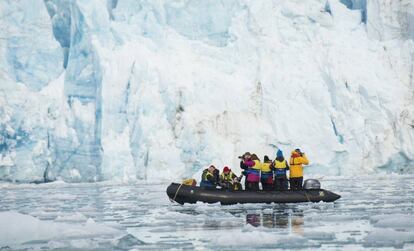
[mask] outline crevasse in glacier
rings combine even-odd
[[[1,29],[0,56],[0,179],[26,181],[60,178],[69,181],[79,181],[175,178],[199,175],[200,170],[208,164],[229,165],[237,171],[237,156],[246,150],[273,156],[277,147],[287,153],[298,146],[307,153],[313,163],[307,170],[308,174],[315,173],[341,175],[380,170],[405,171],[412,170],[414,155],[414,106],[413,102],[414,6],[410,1],[360,0],[264,1],[154,1],[112,0],[105,1],[63,0],[5,2],[0,2],[1,24],[8,29]]]
[[[63,67],[66,68],[64,86],[64,96],[70,110],[71,120],[67,121],[68,126],[75,131],[74,137],[55,137],[52,139],[54,143],[54,160],[52,164],[54,173],[65,177],[69,177],[73,180],[85,180],[92,181],[101,179],[101,117],[102,102],[101,85],[102,79],[99,58],[92,45],[91,38],[88,33],[89,27],[81,10],[74,1],[44,1],[52,21],[53,33],[56,39],[61,45],[64,57],[64,62]]]

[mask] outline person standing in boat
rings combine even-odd
[[[271,191],[273,186],[273,173],[271,169],[271,166],[272,162],[266,154],[264,157],[264,161],[261,165],[261,173],[260,178],[262,186],[262,189],[267,191]]]
[[[246,190],[251,190],[255,191],[260,190],[259,186],[260,176],[261,164],[256,154],[252,154],[250,157],[245,159],[244,164],[248,167],[246,171],[246,177],[247,183]]]
[[[302,189],[303,177],[303,165],[308,165],[309,161],[304,153],[299,149],[295,149],[291,154],[290,163],[289,174],[290,172],[290,188],[293,190],[297,190]]]
[[[278,191],[284,190],[288,190],[288,186],[287,171],[289,170],[289,166],[283,155],[283,152],[279,149],[276,154],[276,158],[272,164],[271,167],[274,173],[274,189]]]
[[[219,178],[219,170],[215,168],[215,166],[214,165],[210,165],[207,169],[203,170],[202,177],[200,185],[200,187],[211,188],[216,188]]]
[[[244,185],[246,191],[248,187],[247,176],[247,171],[249,167],[246,163],[247,163],[247,161],[251,160],[251,156],[250,152],[247,152],[237,158],[241,159],[240,163],[240,167],[243,171],[242,170],[242,175],[246,177],[245,178]]]

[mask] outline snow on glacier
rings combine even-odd
[[[0,82],[0,178],[5,180],[28,181],[59,178],[70,181],[120,180],[197,177],[201,169],[211,163],[221,166],[228,165],[237,171],[237,156],[246,151],[273,156],[277,147],[286,154],[298,146],[309,155],[312,164],[306,173],[339,175],[386,170],[405,172],[412,170],[414,156],[413,55],[414,4],[409,1],[361,0],[263,1],[135,1],[127,0],[113,1],[58,0],[28,1],[0,2],[2,29],[0,33]]]

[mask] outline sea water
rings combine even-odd
[[[320,177],[322,188],[338,193],[343,197],[334,203],[264,204],[249,204],[225,206],[201,203],[180,205],[169,201],[165,191],[168,183],[151,184],[143,183],[118,184],[114,183],[83,183],[73,184],[58,182],[37,185],[0,183],[0,250],[28,249],[33,250],[65,250],[69,249],[88,250],[157,250],[161,249],[188,250],[250,250],[255,249],[278,250],[282,249],[355,250],[365,249],[388,250],[399,248],[410,250],[414,249],[414,175],[386,175],[347,177]]]

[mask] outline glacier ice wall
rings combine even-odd
[[[101,125],[102,116],[101,112],[102,106],[102,80],[101,65],[99,57],[92,44],[92,38],[88,31],[98,24],[89,24],[84,15],[94,15],[86,10],[82,10],[74,1],[51,1],[44,1],[52,22],[54,36],[61,46],[64,53],[64,62],[63,66],[65,69],[64,92],[64,96],[71,114],[71,120],[67,121],[67,125],[75,131],[74,136],[53,138],[55,160],[52,168],[65,177],[70,177],[76,180],[99,180],[101,173],[100,169],[102,160],[101,151]],[[99,11],[106,12],[105,8]]]
[[[61,178],[68,181],[82,181],[175,178],[193,176],[198,178],[201,169],[211,163],[221,166],[228,165],[237,170],[237,155],[246,151],[273,156],[277,147],[287,153],[298,146],[307,153],[312,163],[306,173],[345,175],[385,170],[398,171],[412,171],[414,156],[414,3],[410,1],[369,0],[253,1],[144,1],[122,0],[93,1],[79,0],[54,0],[34,1],[0,1],[0,22],[4,28],[0,32],[0,179],[24,181]]]

